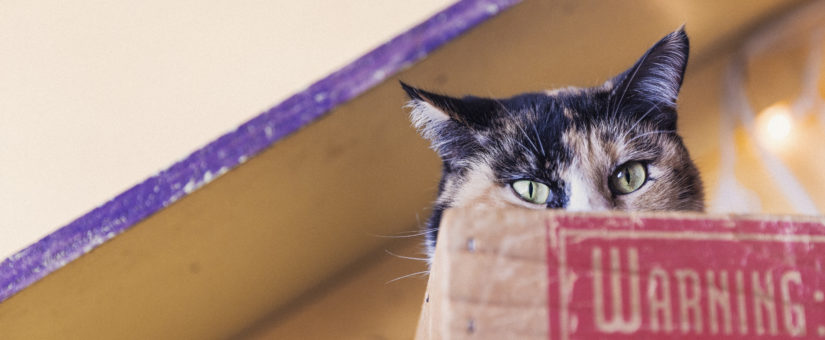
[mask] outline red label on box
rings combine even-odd
[[[761,220],[753,218],[729,219],[693,219],[609,217],[581,218],[563,216],[547,219],[550,339],[646,339],[659,338],[748,339],[761,337],[774,338],[825,338],[825,276],[822,271],[825,254],[825,226],[819,221]]]

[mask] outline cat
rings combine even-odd
[[[677,132],[676,102],[686,67],[689,50],[689,41],[683,27],[659,40],[629,69],[599,86],[587,88],[569,87],[550,91],[523,94],[504,99],[495,99],[470,96],[456,98],[419,89],[400,82],[409,99],[411,122],[442,159],[443,169],[436,200],[425,230],[427,252],[431,260],[443,211],[451,207],[484,206],[495,207],[518,206],[537,209],[562,209],[572,211],[624,210],[630,211],[672,210],[704,211],[703,185],[697,169]]]

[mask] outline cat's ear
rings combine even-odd
[[[676,102],[683,78],[687,63],[689,51],[689,41],[683,26],[662,39],[654,45],[628,70],[611,80],[612,88],[611,104],[616,106],[623,105],[643,105],[654,106],[659,109],[658,111],[671,113],[675,123],[675,116]]]
[[[423,137],[431,142],[433,147],[445,160],[458,159],[470,151],[476,143],[478,132],[490,128],[501,105],[498,101],[490,99],[474,97],[455,98],[418,89],[401,82],[402,87],[411,99],[406,106],[411,109],[410,116],[413,124]]]
[[[432,134],[437,133],[438,127],[448,124],[451,118],[451,113],[455,116],[453,108],[459,105],[457,99],[424,91],[410,86],[404,82],[400,82],[402,87],[409,97],[410,100],[406,106],[411,109],[410,116],[412,122],[416,129],[420,131],[424,137],[432,141],[436,136]]]
[[[448,126],[469,134],[485,129],[491,126],[500,106],[495,100],[469,96],[462,98],[456,98],[421,90],[400,82],[402,87],[411,99],[406,106],[411,108],[411,119],[413,124],[422,134],[426,138],[434,142],[442,128]]]
[[[488,127],[497,110],[496,102],[490,99],[474,97],[457,98],[438,94],[415,88],[403,82],[399,82],[411,100],[407,105],[412,108],[411,116],[414,124],[418,127],[430,123],[437,123],[451,120],[473,129],[481,129]]]

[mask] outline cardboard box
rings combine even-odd
[[[736,216],[688,214],[577,214],[516,209],[499,211],[467,210],[448,211],[443,221],[416,339],[654,339],[659,338],[746,339],[762,337],[773,338],[825,338],[825,219],[781,216]]]

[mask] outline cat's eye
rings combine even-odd
[[[647,180],[647,171],[646,167],[642,162],[636,161],[630,161],[618,166],[610,176],[609,181],[610,189],[617,195],[629,194],[639,189]]]
[[[519,180],[511,183],[511,187],[522,200],[535,204],[544,204],[547,202],[550,192],[549,187],[545,184],[529,180]]]

